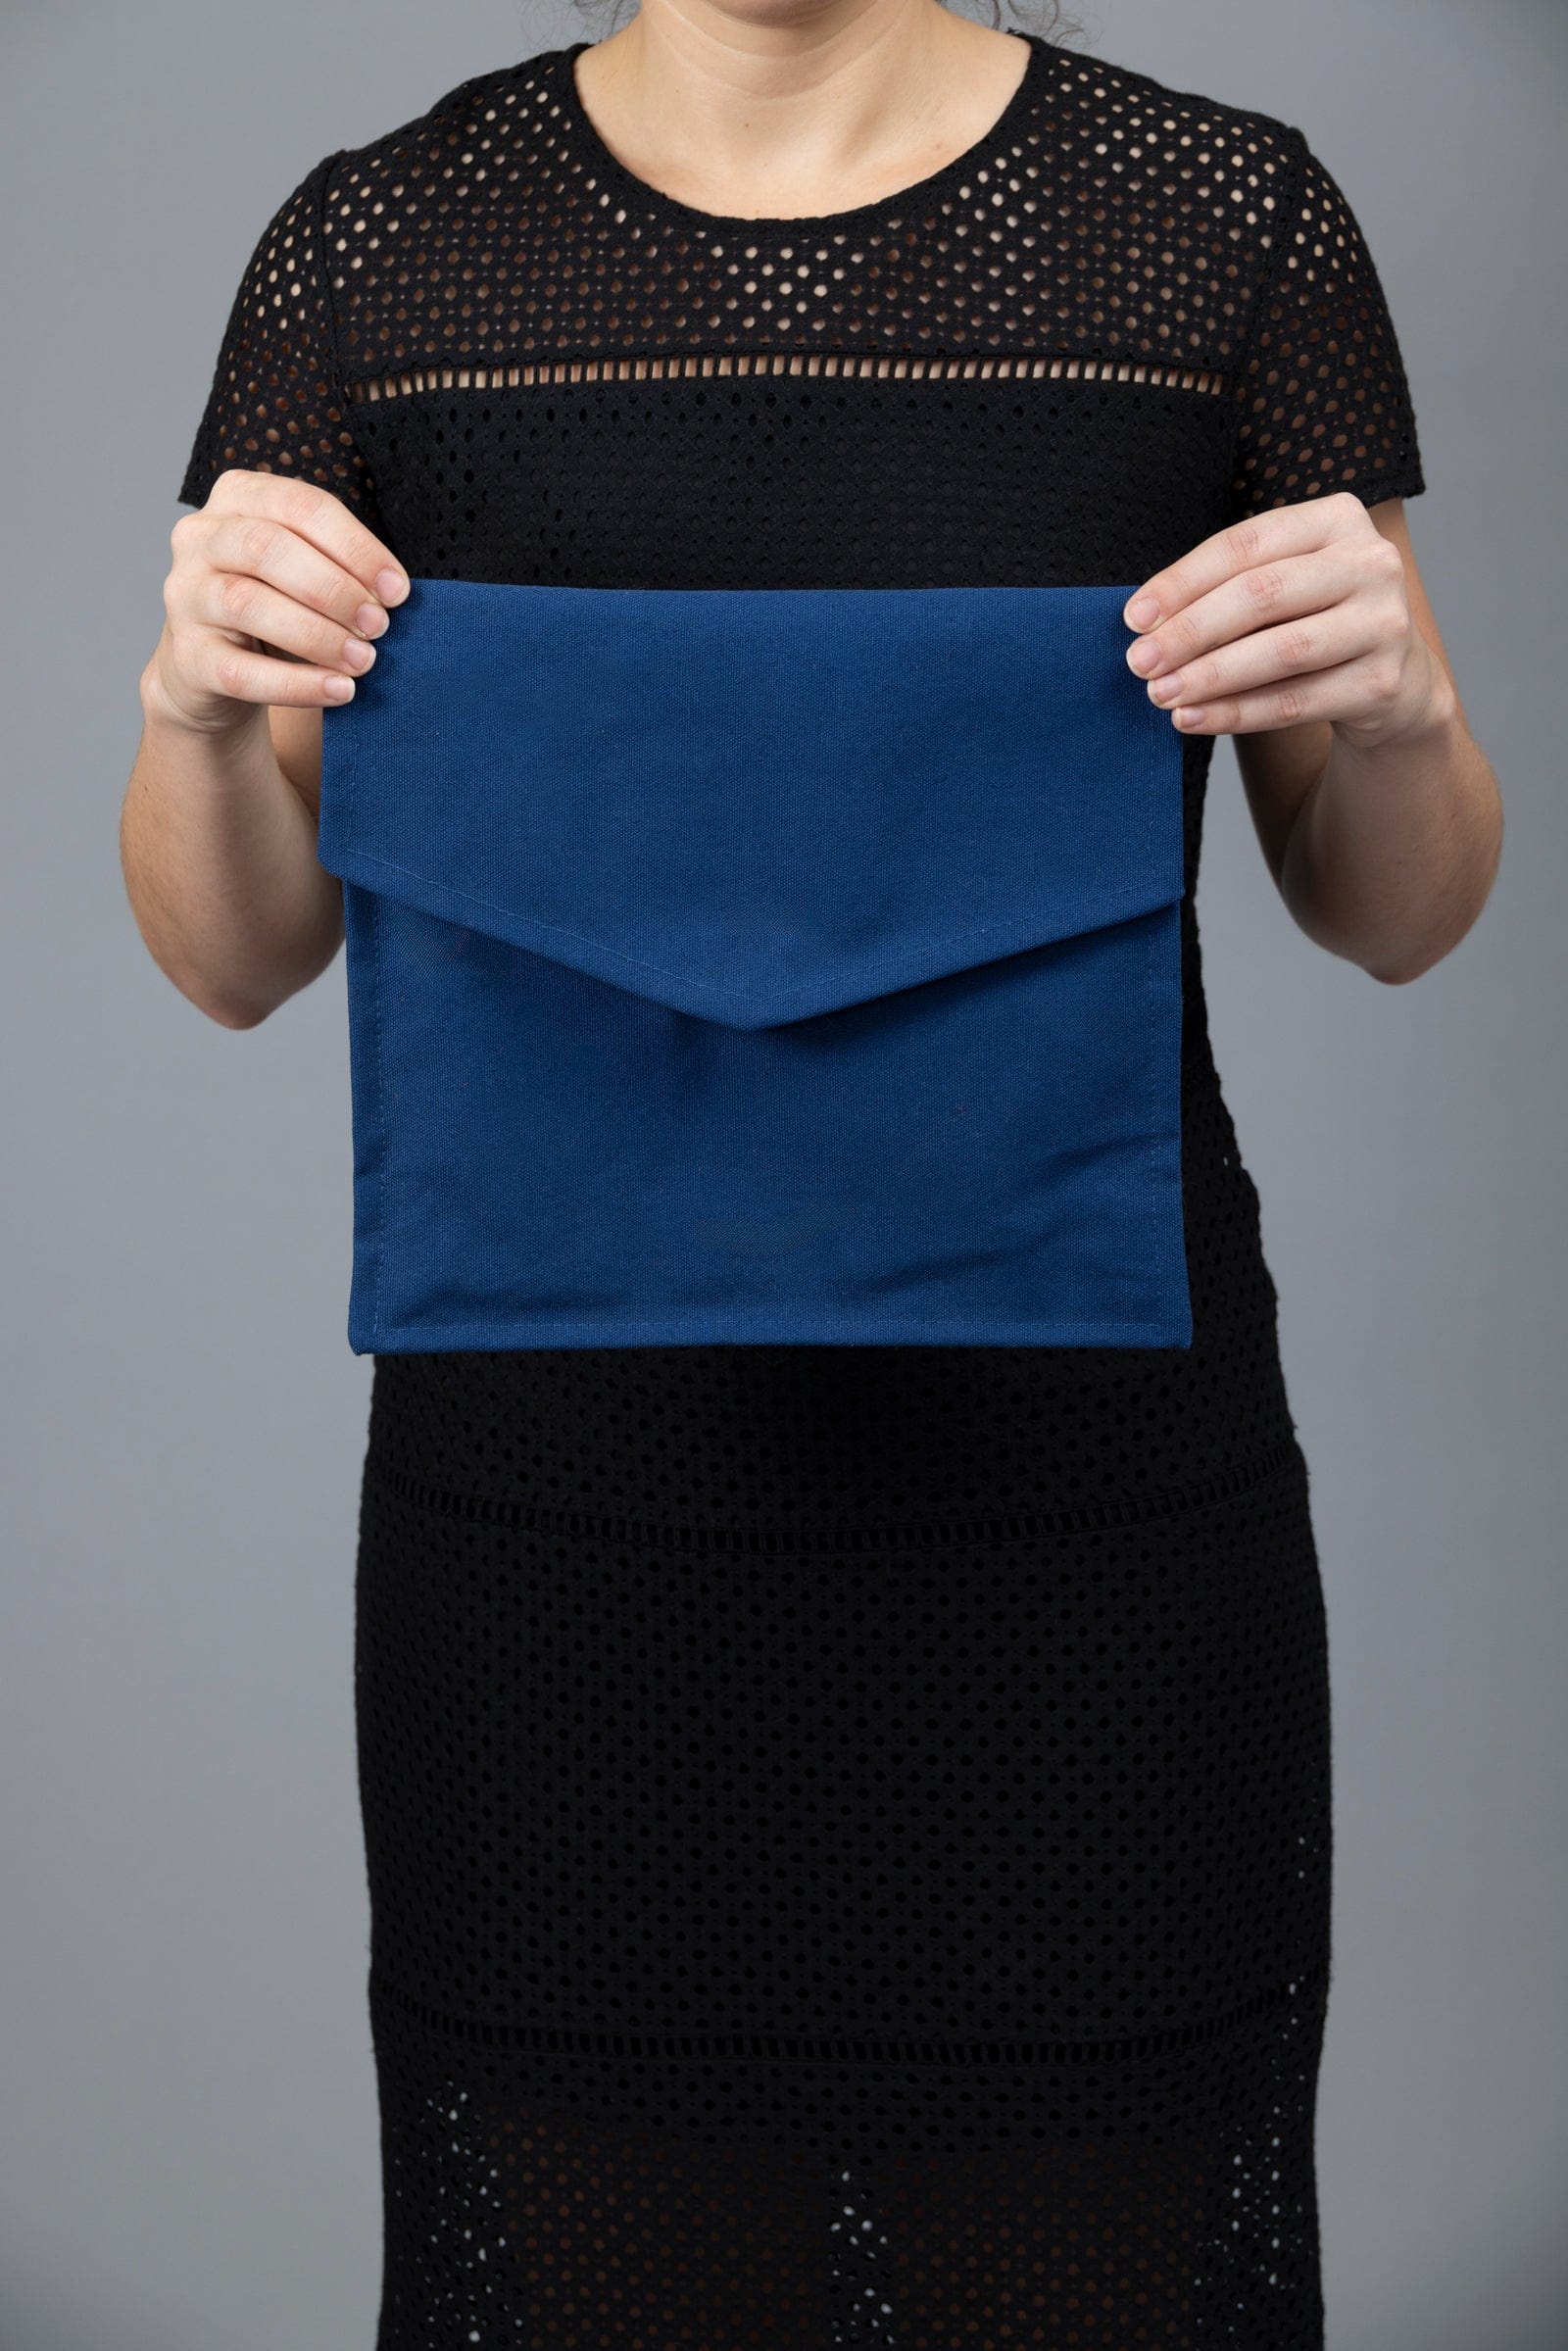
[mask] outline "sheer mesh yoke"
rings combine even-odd
[[[565,2351],[869,2344],[1321,2351],[1313,2111],[1329,1974],[1330,1776],[1326,1634],[1304,1466],[1287,1400],[1258,1207],[1209,1049],[1196,901],[1211,740],[1184,742],[1182,1168],[1192,1348],[693,1347],[386,1355],[375,1362],[357,1557],[356,1704],[371,1920],[369,2005],[381,2100],[386,2256],[377,2351],[516,2342]],[[243,274],[180,490],[200,502],[226,465],[290,473],[344,500],[421,576],[629,586],[1135,584],[1236,517],[1345,489],[1371,503],[1424,488],[1409,391],[1377,270],[1343,192],[1296,127],[1030,36],[1027,73],[990,135],[912,190],[814,220],[728,220],[681,206],[625,171],[585,119],[564,47],[469,80],[383,138],[319,162],[276,212]]]

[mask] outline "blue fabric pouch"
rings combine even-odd
[[[416,578],[352,703],[324,713],[318,856],[344,885],[354,1153],[354,1259],[347,1333],[355,1352],[703,1343],[972,1344],[1188,1347],[1192,1338],[1181,1195],[1182,741],[1125,662],[1127,587],[698,590],[564,588]]]

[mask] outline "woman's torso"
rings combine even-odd
[[[323,219],[356,458],[373,479],[383,534],[415,575],[500,582],[674,587],[1135,584],[1224,524],[1246,493],[1237,434],[1242,328],[1257,296],[1295,133],[1034,39],[1028,73],[989,139],[910,191],[815,221],[732,221],[691,212],[624,173],[586,122],[569,73],[578,43],[464,84],[416,122],[333,164]],[[416,1483],[651,1523],[809,1530],[1074,1516],[1264,1474],[1293,1443],[1257,1207],[1209,1051],[1195,900],[1211,738],[1184,741],[1182,1188],[1194,1332],[1191,1348],[685,1347],[378,1356],[371,1431]]]

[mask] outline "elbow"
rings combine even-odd
[[[1468,891],[1462,903],[1449,908],[1446,926],[1430,938],[1424,946],[1393,957],[1363,963],[1370,976],[1387,986],[1403,986],[1420,977],[1452,953],[1475,926],[1493,891],[1499,867],[1502,842],[1501,805],[1494,797],[1491,824],[1481,852],[1470,873]]]
[[[1406,950],[1403,954],[1375,961],[1365,960],[1362,965],[1369,976],[1386,986],[1395,987],[1407,986],[1446,959],[1469,933],[1479,916],[1481,906],[1477,905],[1467,910],[1462,920],[1452,921],[1446,929],[1418,948]]]
[[[1387,987],[1405,987],[1433,968],[1450,951],[1447,946],[1427,954],[1389,963],[1365,963],[1362,967],[1372,979]]]
[[[217,984],[214,975],[171,948],[136,912],[143,942],[155,966],[180,997],[213,1023],[229,1030],[248,1030],[259,1026],[275,1006],[276,1000],[263,1002]]]
[[[270,1007],[259,1007],[229,1003],[220,1004],[202,1001],[197,1006],[217,1025],[229,1030],[249,1030],[258,1027],[269,1015]]]
[[[1407,946],[1401,951],[1374,958],[1359,957],[1362,968],[1371,978],[1388,987],[1409,986],[1446,957],[1467,934],[1476,919],[1478,908],[1469,912],[1463,921],[1451,921],[1445,931],[1430,937],[1418,946]]]
[[[262,987],[262,994],[220,982],[212,972],[163,966],[178,991],[214,1023],[226,1029],[241,1031],[255,1029],[320,973],[332,961],[337,943],[331,936],[317,942],[314,951],[287,970],[275,967],[250,975]]]
[[[257,1028],[275,1008],[275,1002],[265,1003],[214,988],[208,979],[167,970],[166,974],[183,997],[210,1021],[224,1029],[239,1031]]]

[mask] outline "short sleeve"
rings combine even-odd
[[[1299,146],[1279,232],[1247,330],[1236,384],[1238,412],[1229,519],[1236,520],[1275,506],[1349,489],[1366,504],[1422,493],[1425,485],[1410,391],[1388,302],[1363,232],[1340,185],[1303,138]]]
[[[212,382],[176,497],[194,507],[204,504],[218,476],[229,466],[286,474],[314,482],[333,493],[373,530],[381,531],[372,479],[349,426],[349,397],[339,367],[326,261],[323,220],[324,191],[336,153],[318,163],[275,212],[246,264],[222,335]]]

